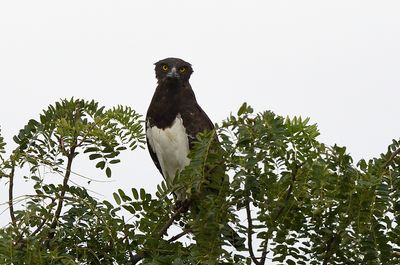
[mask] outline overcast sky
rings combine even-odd
[[[214,122],[219,122],[237,109],[245,100],[258,111],[271,110],[280,115],[311,117],[311,122],[318,123],[321,133],[320,140],[329,144],[345,145],[356,159],[374,157],[385,151],[392,138],[400,138],[400,1],[320,1],[214,1],[101,1],[0,1],[0,126],[9,148],[13,148],[12,137],[31,118],[37,118],[42,110],[59,99],[72,97],[98,101],[109,108],[117,104],[128,105],[144,115],[156,86],[153,63],[166,57],[179,57],[191,63],[195,69],[190,81],[200,104]],[[109,198],[118,187],[144,187],[152,192],[161,178],[145,149],[123,155],[123,162],[117,166],[111,183],[93,183],[88,187]],[[77,172],[101,180],[107,179],[90,164],[78,160]],[[0,202],[7,201],[5,179],[0,181]],[[8,221],[8,213],[0,215],[0,225]],[[16,194],[29,192],[21,188]],[[72,179],[79,182],[79,176]]]

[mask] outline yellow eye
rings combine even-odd
[[[180,67],[179,70],[180,73],[182,73],[186,72],[186,67]]]
[[[163,66],[162,64],[162,70],[164,71],[168,71],[169,68],[168,65],[164,64]]]

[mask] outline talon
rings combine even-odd
[[[182,213],[186,213],[188,211],[189,207],[189,200],[187,199],[183,199],[185,200],[177,200],[175,204],[175,210],[181,210]]]

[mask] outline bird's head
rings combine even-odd
[[[184,83],[188,81],[193,71],[191,64],[181,59],[177,58],[166,58],[155,63],[155,69],[156,77],[159,83]]]

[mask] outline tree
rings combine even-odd
[[[130,108],[120,106],[107,110],[93,101],[70,99],[52,105],[36,120],[30,120],[14,139],[18,147],[6,157],[4,139],[0,137],[1,178],[8,182],[10,224],[0,230],[0,264],[137,264],[264,264],[271,259],[277,264],[400,264],[400,157],[400,142],[394,140],[380,157],[367,161],[361,160],[355,164],[344,147],[325,145],[316,140],[319,133],[316,125],[309,125],[309,119],[281,117],[269,111],[255,114],[250,106],[244,103],[235,116],[231,115],[213,131],[200,134],[190,156],[191,162],[169,186],[164,181],[159,184],[155,196],[142,189],[118,190],[113,193],[115,202],[96,200],[85,188],[73,184],[70,179],[76,157],[86,155],[93,161],[95,167],[104,170],[107,177],[112,177],[112,165],[120,162],[118,156],[122,151],[134,149],[145,144],[140,115]],[[223,233],[223,224],[229,222],[246,240],[246,249],[238,251],[229,246]],[[14,179],[22,174],[25,168],[29,170],[28,179],[32,181],[36,193],[14,198]],[[170,192],[183,188],[189,196],[188,204],[176,208]],[[43,175],[43,167],[54,175],[62,175],[62,182],[54,183],[47,181],[48,174]],[[175,225],[176,234],[167,233]],[[25,207],[14,205],[23,200]],[[193,240],[181,241],[185,235]],[[220,145],[215,144],[217,134]],[[228,177],[231,185],[225,185]],[[206,192],[215,188],[218,192]]]

